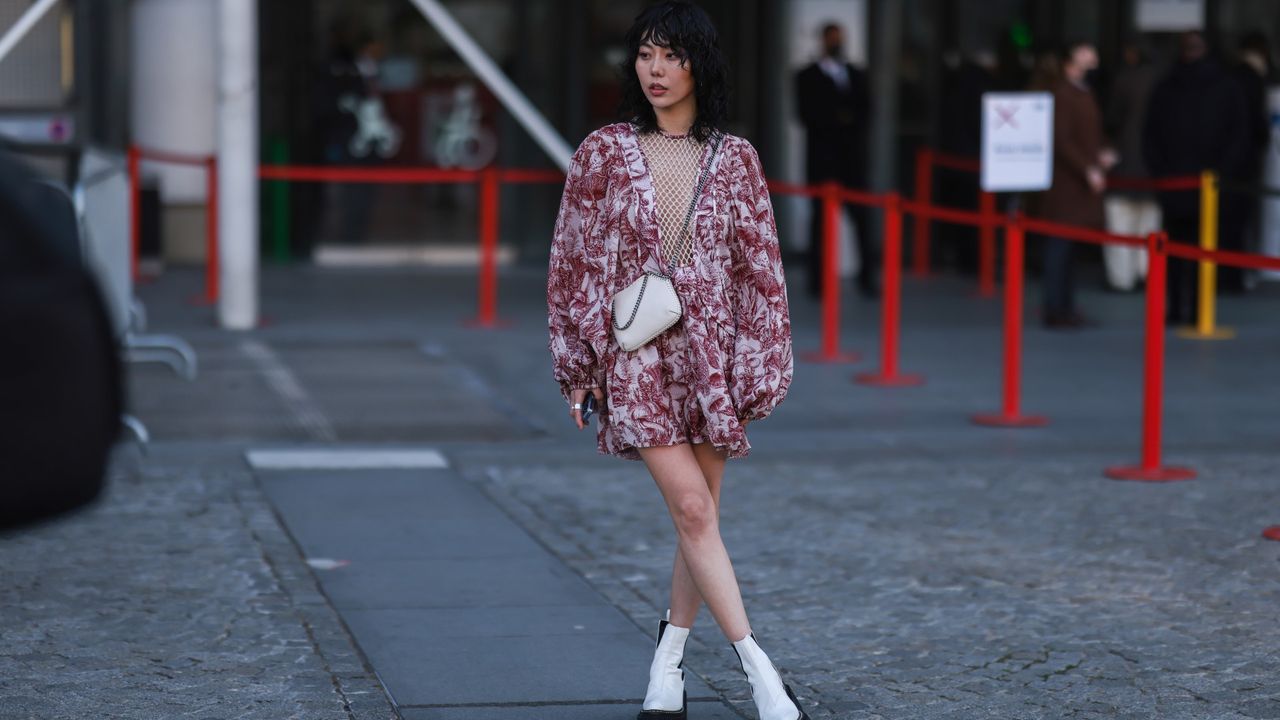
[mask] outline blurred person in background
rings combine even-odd
[[[1114,176],[1126,179],[1144,179],[1149,177],[1142,150],[1143,132],[1150,95],[1157,78],[1155,69],[1139,43],[1131,41],[1123,47],[1122,66],[1113,81],[1105,109],[1105,126],[1107,135],[1115,144],[1119,160],[1113,169]],[[1152,191],[1112,189],[1106,198],[1105,206],[1107,230],[1111,233],[1143,237],[1161,228],[1160,208]],[[1114,290],[1125,292],[1134,290],[1147,273],[1147,257],[1145,248],[1121,245],[1107,244],[1102,249],[1107,286]]]
[[[1097,52],[1090,43],[1079,42],[1065,45],[1059,56],[1061,76],[1053,86],[1054,108],[1054,150],[1052,186],[1039,197],[1038,212],[1043,219],[1081,227],[1100,229],[1104,227],[1103,193],[1106,186],[1105,173],[1115,162],[1115,153],[1104,145],[1101,115],[1085,78],[1099,66]],[[1043,286],[1042,323],[1049,329],[1079,328],[1088,322],[1076,309],[1073,264],[1073,242],[1063,238],[1048,236],[1043,241]]]
[[[1230,69],[1244,96],[1249,144],[1235,180],[1250,186],[1262,185],[1265,159],[1271,139],[1271,124],[1267,98],[1267,88],[1272,76],[1272,62],[1269,42],[1262,32],[1251,32],[1241,37],[1236,61]],[[1258,243],[1261,203],[1256,193],[1224,192],[1220,194],[1222,225],[1220,247],[1231,250],[1256,250]],[[1246,268],[1218,265],[1218,290],[1227,293],[1239,293],[1245,290]]]
[[[1201,34],[1193,31],[1180,36],[1178,61],[1154,89],[1148,106],[1144,134],[1144,161],[1154,177],[1195,176],[1210,169],[1225,178],[1235,177],[1243,166],[1251,144],[1245,96],[1223,65],[1209,56],[1208,48]],[[1164,226],[1172,241],[1194,245],[1199,243],[1200,194],[1192,191],[1162,191],[1160,197]],[[1168,279],[1169,296],[1168,321],[1174,324],[1192,323],[1196,312],[1196,262],[1170,257]]]
[[[806,181],[811,184],[833,181],[854,189],[866,189],[870,116],[870,94],[865,74],[844,58],[844,31],[837,23],[827,23],[821,30],[822,56],[796,74],[797,111],[806,130]],[[844,202],[855,231],[859,262],[857,286],[863,296],[873,300],[878,296],[877,273],[878,269],[877,244],[872,236],[865,206]],[[807,288],[812,297],[821,298],[824,257],[822,199],[813,198],[812,205]]]
[[[728,107],[727,68],[710,17],[690,2],[669,0],[644,9],[625,36],[627,52],[622,69],[623,121],[592,132],[576,151],[569,167],[551,249],[547,295],[553,372],[579,431],[592,398],[600,407],[597,447],[602,454],[643,461],[664,499],[677,537],[667,618],[659,621],[656,646],[639,720],[686,718],[683,665],[685,641],[704,601],[740,660],[761,720],[803,720],[806,714],[752,634],[734,570],[720,533],[718,510],[726,461],[749,453],[746,424],[766,417],[787,394],[793,368],[786,286],[770,195],[758,156],[748,140],[723,133]],[[661,293],[655,273],[669,280],[682,308],[673,325],[632,350],[623,350],[614,331],[633,325],[646,289]],[[639,284],[640,298],[614,308],[614,296]]]

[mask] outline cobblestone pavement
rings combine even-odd
[[[962,467],[931,461],[777,464],[748,459],[729,464],[721,520],[758,638],[819,718],[1010,718],[1119,718],[1172,720],[1280,717],[1280,546],[1258,536],[1280,505],[1279,463],[1273,456],[1216,460],[1197,481],[1162,485],[1114,482],[1101,477],[1099,460],[1076,456],[1071,462],[966,461]],[[493,497],[636,620],[651,623],[665,607],[673,533],[655,489],[641,466],[613,461],[578,468],[473,466]],[[708,612],[701,613],[687,664],[744,710],[749,707],[747,686]]]
[[[120,453],[103,503],[55,523],[0,537],[0,718],[7,720],[81,720],[96,718],[229,720],[233,718],[344,720],[393,717],[375,677],[369,672],[246,469],[236,469],[235,454],[214,459],[188,447],[138,461],[131,447]]]

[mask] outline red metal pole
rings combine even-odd
[[[831,363],[856,362],[859,358],[855,353],[841,353],[839,349],[839,321],[840,301],[839,278],[839,212],[841,207],[840,186],[834,181],[827,181],[821,187],[822,237],[822,347],[819,353],[805,353],[804,358],[811,361]]]
[[[980,192],[980,213],[984,219],[980,232],[979,255],[980,270],[979,293],[980,297],[994,297],[995,293],[996,235],[996,199],[994,193],[986,192]]]
[[[136,283],[139,279],[141,202],[140,197],[140,153],[135,146],[130,145],[127,152],[127,158],[130,206],[129,226],[131,249],[131,278]]]
[[[1146,326],[1144,383],[1142,456],[1140,465],[1108,468],[1104,474],[1114,479],[1156,482],[1191,479],[1195,477],[1195,471],[1185,467],[1162,467],[1160,463],[1162,426],[1162,406],[1167,279],[1167,234],[1154,232],[1147,239],[1149,260],[1146,292]]]
[[[206,285],[205,302],[212,304],[216,303],[219,297],[220,263],[218,216],[219,211],[218,188],[218,169],[216,157],[209,157],[206,162],[207,203],[206,212]]]
[[[999,414],[981,414],[973,416],[972,421],[978,425],[1001,427],[1037,427],[1046,425],[1048,421],[1044,416],[1022,416],[1020,405],[1021,365],[1021,336],[1024,295],[1023,288],[1025,235],[1020,214],[1015,214],[1006,228],[1005,235],[1006,272],[1004,302],[1003,408]]]
[[[486,329],[497,326],[496,309],[497,302],[496,263],[496,255],[498,238],[499,180],[497,171],[491,167],[481,171],[480,180],[480,261],[478,315],[475,324]]]
[[[897,193],[889,193],[884,204],[884,222],[882,288],[882,323],[881,370],[877,373],[856,374],[855,379],[858,383],[880,386],[911,386],[923,384],[923,378],[918,375],[900,375],[898,366],[902,254],[902,217],[901,200]]]
[[[824,188],[823,207],[823,332],[822,349],[824,358],[830,359],[838,353],[839,314],[839,282],[838,221],[839,203],[837,199],[837,185],[833,182],[828,182]]]
[[[913,273],[919,277],[929,276],[930,271],[930,236],[931,222],[928,218],[917,215],[914,220],[913,229]],[[931,205],[932,201],[933,151],[925,146],[917,151],[914,201],[924,205]]]

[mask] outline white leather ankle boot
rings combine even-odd
[[[662,620],[659,625],[657,645],[651,665],[649,685],[642,708],[636,720],[685,720],[687,713],[687,701],[684,684],[684,672],[682,668],[684,648],[690,629],[673,626],[666,620]]]
[[[783,682],[776,668],[751,635],[731,644],[739,658],[744,673],[748,678],[760,720],[809,720],[807,714],[803,711],[790,688]]]

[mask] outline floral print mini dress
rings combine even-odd
[[[567,400],[574,389],[604,388],[606,405],[599,417],[598,447],[601,453],[639,460],[637,448],[709,442],[732,457],[744,457],[751,448],[741,423],[766,417],[786,395],[793,373],[788,306],[775,222],[765,179],[755,149],[743,138],[725,135],[709,166],[705,187],[695,200],[685,246],[671,273],[683,310],[681,321],[646,345],[632,352],[621,350],[612,334],[612,296],[648,271],[666,274],[698,179],[688,182],[690,165],[700,172],[710,158],[709,145],[671,136],[640,136],[632,124],[620,123],[597,130],[582,142],[570,164],[552,244],[547,293],[553,372]],[[661,144],[682,142],[696,146],[696,166],[681,158],[688,147]]]

